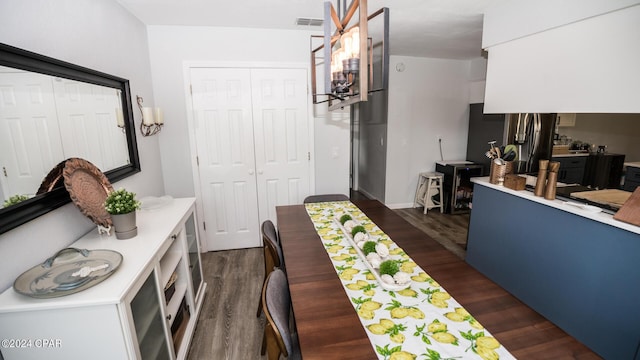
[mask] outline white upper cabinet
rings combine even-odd
[[[558,113],[557,116],[557,126],[560,127],[574,127],[576,122],[576,113]]]
[[[640,113],[640,69],[637,65],[640,61],[640,0],[593,1],[566,0],[559,4],[554,1],[545,0],[537,2],[508,2],[489,10],[485,16],[483,44],[489,55],[487,69],[484,110],[488,113],[546,112],[571,113],[575,112]]]
[[[640,4],[639,0],[538,0],[534,1],[526,0],[509,0],[500,3],[488,9],[484,15],[484,20],[482,38],[482,48],[486,49],[510,41],[569,24],[592,17],[602,15],[613,11]]]

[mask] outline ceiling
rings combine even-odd
[[[506,0],[368,0],[369,14],[385,5],[390,10],[390,53],[394,55],[456,59],[471,59],[481,56],[482,23],[484,10]],[[322,27],[301,26],[296,24],[296,18],[323,18],[323,0],[229,0],[225,1],[213,0],[116,0],[147,25],[175,25],[265,28],[322,31]],[[337,7],[336,0],[331,1]]]

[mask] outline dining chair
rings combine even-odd
[[[284,261],[281,247],[278,238],[275,226],[271,220],[265,220],[261,226],[261,230],[263,241],[264,263],[265,267],[263,272],[265,273],[263,283],[266,282],[267,277],[271,271],[272,271],[276,268],[284,269]],[[262,303],[260,299],[257,311],[257,317],[259,317],[262,312]]]
[[[292,328],[290,319],[291,301],[286,274],[280,269],[276,269],[268,275],[262,290],[262,306],[266,316],[266,322],[261,351],[261,355],[267,354],[267,360],[279,360],[281,353],[287,360],[293,360],[302,359],[296,332]]]
[[[303,201],[303,203],[315,203],[319,202],[340,201],[348,201],[349,197],[343,194],[324,194],[322,195],[315,195],[307,196]]]

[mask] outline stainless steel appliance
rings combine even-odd
[[[552,154],[553,143],[555,132],[556,114],[522,113],[507,115],[505,144],[513,144],[517,145],[518,151],[518,160],[514,165],[514,169],[516,173],[528,173],[538,171],[538,161],[541,159],[550,159]]]

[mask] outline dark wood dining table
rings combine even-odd
[[[494,283],[426,234],[410,224],[392,210],[376,200],[353,200],[355,204],[423,269],[454,297],[463,306],[518,359],[597,359],[601,358],[583,345]],[[303,358],[307,360],[325,359],[377,359],[376,354],[332,264],[303,204],[276,207],[279,237],[282,245],[295,322]]]

